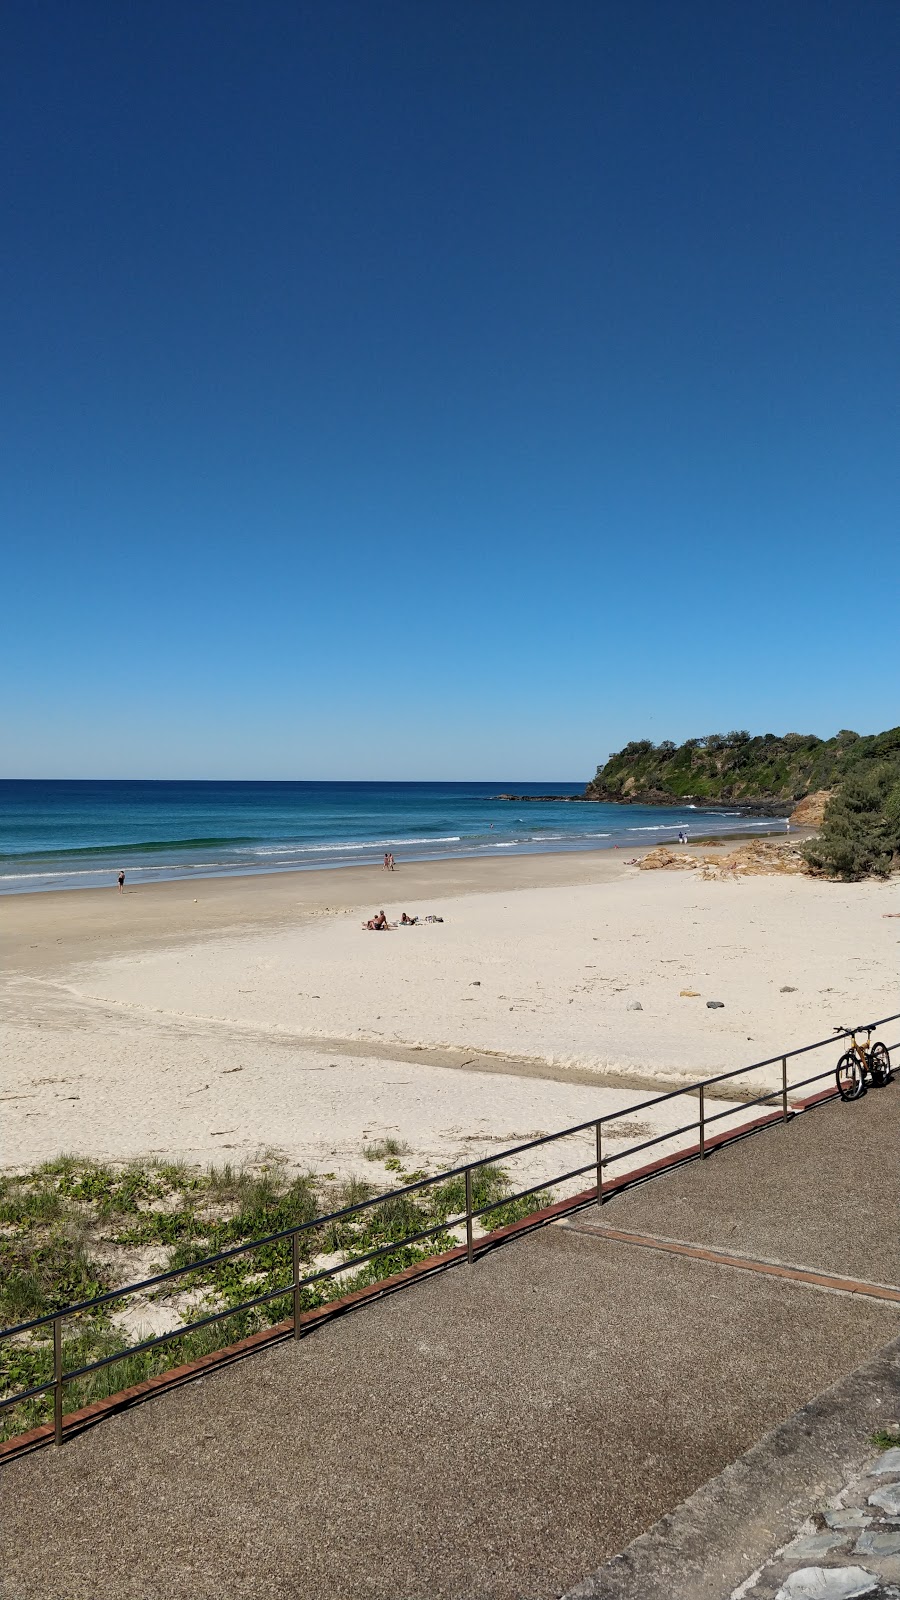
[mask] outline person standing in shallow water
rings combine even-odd
[[[119,893],[122,893],[124,888],[125,876],[125,872],[123,868],[119,872],[117,880]]]

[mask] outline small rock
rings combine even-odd
[[[683,989],[680,993],[680,997],[687,997],[696,998],[700,997],[698,991],[694,991],[687,989]]]
[[[629,1002],[626,1009],[629,1011],[642,1011],[642,1004],[638,1001]]]
[[[706,1001],[707,1009],[724,1009],[724,1002],[713,1000]]]
[[[829,1528],[838,1529],[851,1529],[869,1526],[872,1519],[859,1507],[839,1510],[827,1511],[823,1512],[823,1519]]]
[[[797,1538],[786,1547],[783,1553],[784,1560],[788,1562],[798,1560],[811,1560],[825,1556],[844,1545],[847,1537],[846,1532],[833,1531],[818,1533]]]
[[[879,1532],[872,1528],[861,1533],[854,1548],[856,1553],[873,1557],[900,1556],[900,1531],[891,1531]]]
[[[800,1569],[790,1575],[776,1596],[776,1600],[852,1600],[873,1593],[878,1587],[878,1579],[866,1570],[856,1566],[826,1569],[819,1566],[813,1566]]]
[[[795,986],[782,986],[780,990],[781,993],[790,993],[797,992]]]
[[[875,1476],[887,1474],[900,1474],[900,1448],[894,1447],[886,1451],[867,1467],[866,1476]]]
[[[900,1482],[885,1486],[868,1497],[868,1503],[882,1509],[893,1516],[900,1516]]]
[[[473,980],[469,986],[481,986],[481,980]]]

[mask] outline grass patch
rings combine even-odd
[[[900,1425],[894,1425],[891,1429],[877,1429],[871,1436],[871,1444],[879,1450],[886,1450],[900,1446]]]
[[[0,1178],[0,1324],[10,1328],[168,1269],[187,1268],[183,1278],[65,1319],[62,1354],[68,1371],[123,1351],[121,1359],[66,1385],[65,1410],[73,1410],[286,1319],[291,1314],[291,1239],[278,1238],[208,1266],[204,1260],[236,1246],[305,1225],[299,1237],[301,1269],[306,1277],[337,1256],[341,1270],[303,1287],[301,1306],[307,1310],[391,1275],[458,1244],[458,1219],[465,1209],[465,1182],[460,1175],[406,1195],[401,1187],[428,1177],[424,1169],[405,1171],[401,1158],[409,1148],[394,1139],[367,1148],[394,1173],[399,1191],[378,1200],[375,1186],[356,1177],[342,1181],[291,1172],[274,1156],[238,1168],[228,1163],[200,1170],[176,1163],[105,1163],[64,1156],[22,1175]],[[52,1377],[52,1331],[49,1325],[0,1342],[0,1397],[37,1385]],[[472,1172],[473,1207],[494,1206],[476,1226],[483,1233],[532,1213],[550,1199],[546,1192],[516,1200],[507,1173],[490,1162]],[[52,1396],[40,1396],[0,1413],[0,1439],[52,1419]],[[136,1331],[145,1325],[174,1337],[136,1356],[125,1353],[148,1334]],[[231,1311],[220,1321],[191,1333],[178,1330],[206,1316]],[[238,1309],[246,1302],[271,1293],[273,1298],[248,1310]],[[320,1224],[316,1219],[360,1206],[365,1208]]]
[[[392,1137],[389,1137],[364,1147],[364,1157],[371,1162],[383,1161],[388,1157],[396,1158],[409,1153],[409,1146],[405,1143]]]

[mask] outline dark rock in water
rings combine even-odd
[[[724,1008],[724,1002],[713,1000],[706,1001],[707,1008],[712,1009],[720,1009]]]
[[[519,803],[538,803],[555,802],[578,803],[595,803],[599,802],[599,797],[592,794],[561,794],[527,795],[508,793],[502,793],[491,797],[496,800],[503,801],[513,801]]]

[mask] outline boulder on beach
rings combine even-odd
[[[640,870],[675,869],[696,869],[700,864],[698,858],[682,853],[675,853],[666,845],[660,845],[648,851],[638,863]]]

